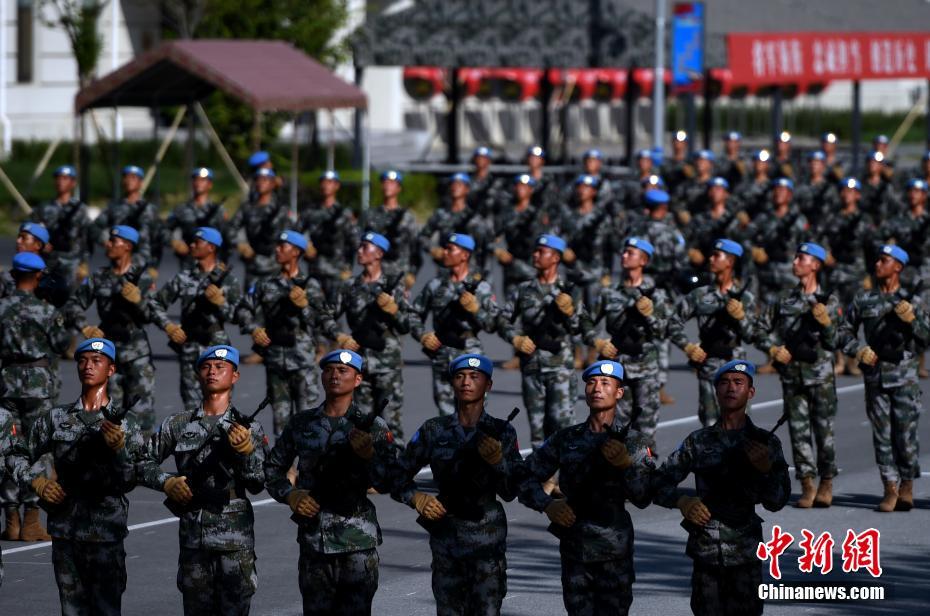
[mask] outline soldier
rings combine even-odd
[[[766,351],[780,374],[790,433],[795,472],[802,485],[802,495],[795,505],[800,508],[829,507],[832,502],[832,480],[837,472],[834,441],[834,424],[837,408],[834,368],[834,354],[837,348],[836,333],[840,317],[840,304],[835,294],[825,292],[818,282],[818,275],[827,257],[826,249],[816,243],[804,243],[799,246],[793,262],[793,274],[798,278],[798,285],[765,312],[758,326],[760,348]],[[815,494],[814,479],[817,475],[821,478]]]
[[[198,228],[209,227],[221,230],[225,226],[226,216],[221,203],[212,201],[210,193],[213,187],[214,172],[208,167],[197,167],[191,173],[191,184],[192,196],[190,200],[177,206],[165,222],[165,230],[170,239],[170,246],[177,257],[182,268],[193,265],[196,259],[190,256],[190,246],[195,240]]]
[[[568,615],[593,614],[611,614],[626,615],[633,600],[632,585],[634,581],[632,520],[625,507],[626,500],[643,509],[649,502],[652,476],[655,470],[655,463],[644,436],[624,424],[615,410],[624,393],[624,367],[615,361],[599,361],[588,367],[582,375],[589,415],[583,422],[560,430],[535,449],[525,461],[526,477],[520,491],[520,502],[538,511],[544,511],[551,522],[549,530],[560,539],[563,600]],[[555,499],[545,493],[540,482],[559,471],[560,486],[567,498]]]
[[[740,133],[736,131],[732,131],[727,133],[724,139],[724,157],[718,161],[716,173],[719,177],[726,179],[730,186],[738,186],[748,174],[748,170],[745,161],[742,159],[740,151],[742,137]]]
[[[259,280],[236,308],[236,318],[240,325],[242,333],[250,335],[254,343],[253,349],[263,356],[266,372],[266,396],[271,399],[275,437],[280,435],[291,414],[311,407],[319,395],[313,367],[315,358],[314,332],[319,330],[331,339],[336,337],[336,327],[319,286],[309,275],[301,278],[300,261],[308,246],[306,238],[294,230],[283,230],[278,237],[274,253],[280,274]]]
[[[765,210],[770,198],[770,193],[772,185],[769,175],[770,171],[770,162],[771,156],[768,150],[762,149],[755,153],[752,160],[753,167],[751,177],[747,177],[742,184],[736,187],[734,191],[734,197],[741,203],[743,208],[751,218]]]
[[[157,278],[157,267],[161,254],[160,231],[161,225],[155,205],[143,198],[142,186],[145,173],[141,166],[129,165],[122,168],[122,181],[123,195],[121,199],[112,201],[107,207],[93,222],[95,229],[95,241],[105,245],[110,237],[110,229],[117,226],[131,227],[137,230],[139,237],[135,252],[150,269],[149,277]]]
[[[884,158],[883,162],[882,175],[887,182],[894,183],[894,162],[890,157],[890,150],[889,152],[890,141],[886,134],[877,134],[872,141],[873,151],[881,154]]]
[[[385,255],[385,267],[392,273],[404,273],[404,285],[408,290],[413,287],[421,262],[417,239],[418,231],[415,217],[409,209],[399,205],[399,196],[403,187],[403,174],[389,169],[381,174],[381,185],[384,202],[380,206],[363,211],[359,223],[359,228],[363,233],[374,232],[387,238],[393,249]]]
[[[532,445],[537,445],[560,428],[570,425],[574,416],[575,388],[573,369],[572,337],[580,334],[580,318],[581,304],[576,302],[559,277],[558,267],[566,247],[564,239],[551,235],[542,235],[537,239],[532,261],[537,273],[536,278],[522,283],[512,290],[500,315],[498,330],[501,337],[512,344],[520,360],[522,397],[528,415]]]
[[[231,245],[235,245],[238,253],[244,262],[246,274],[244,284],[247,291],[260,281],[273,275],[278,268],[275,258],[275,241],[287,226],[287,209],[275,194],[275,171],[266,167],[259,167],[254,174],[254,187],[252,195],[248,201],[244,202],[226,227],[226,240]]]
[[[782,131],[779,135],[776,144],[776,148],[774,160],[774,165],[772,178],[774,180],[785,178],[795,182],[796,176],[792,152],[791,135],[788,131]]]
[[[341,184],[338,172],[328,170],[319,177],[320,201],[301,213],[297,230],[307,235],[310,241],[305,257],[309,260],[311,274],[320,284],[328,303],[335,303],[342,282],[350,278],[352,271],[352,258],[358,235],[351,209],[338,202],[338,194]]]
[[[562,260],[566,267],[566,278],[576,289],[576,294],[587,305],[593,305],[602,286],[602,278],[609,273],[604,263],[606,256],[613,257],[612,253],[606,248],[610,240],[609,211],[606,205],[596,202],[600,181],[596,176],[581,174],[575,180],[575,198],[571,206],[563,207],[557,224],[562,238],[566,241],[567,247]]]
[[[23,485],[31,485],[43,502],[48,514],[48,525],[52,540],[52,561],[63,614],[119,615],[121,610],[121,598],[126,586],[126,576],[124,540],[127,535],[128,501],[126,495],[137,484],[136,465],[143,454],[144,438],[134,419],[108,395],[108,380],[117,370],[114,342],[98,337],[81,342],[75,353],[78,376],[81,383],[81,396],[73,403],[57,406],[41,416],[27,439],[32,467],[22,469],[19,477]],[[48,476],[40,457],[51,454],[56,474]]]
[[[25,222],[20,225],[16,240],[16,253],[30,253],[43,258],[48,255],[50,248],[49,241],[50,237],[47,229],[42,224],[31,222]],[[16,283],[11,271],[2,271],[0,275],[0,298],[12,295],[16,289]],[[45,285],[44,281],[36,291],[38,295],[42,295]]]
[[[819,226],[823,218],[827,216],[836,209],[839,199],[836,187],[837,184],[826,177],[826,155],[821,151],[814,151],[808,155],[808,173],[805,182],[798,187],[797,196],[798,208],[813,227]]]
[[[451,360],[447,368],[455,398],[453,413],[426,421],[414,434],[399,460],[401,472],[391,496],[417,510],[420,517],[417,521],[429,531],[432,560],[432,588],[438,616],[495,615],[500,613],[507,586],[506,555],[507,518],[497,496],[509,502],[516,498],[517,486],[515,475],[524,463],[518,449],[516,432],[509,422],[491,416],[484,406],[492,385],[493,366],[491,360],[481,354],[465,354]],[[439,485],[439,498],[418,490],[413,478],[427,464]]]
[[[749,224],[749,216],[739,207],[739,203],[729,196],[730,183],[724,178],[719,176],[712,179],[708,189],[709,202],[707,211],[697,214],[688,226],[684,229],[689,247],[687,251],[689,261],[696,270],[702,268],[713,250],[717,238],[736,236]]]
[[[48,228],[52,250],[47,257],[50,272],[61,277],[72,289],[89,275],[89,262],[92,246],[91,230],[92,224],[89,218],[86,205],[74,196],[77,180],[76,170],[69,164],[57,168],[53,174],[56,196],[53,200],[43,203],[33,209],[28,221],[41,224]]]
[[[624,394],[619,404],[621,422],[626,423],[631,420],[634,407],[639,409],[632,427],[642,434],[651,448],[655,451],[655,435],[660,404],[659,393],[659,347],[665,338],[670,306],[668,297],[664,290],[656,287],[654,281],[643,272],[655,250],[649,240],[633,237],[626,240],[621,259],[624,275],[621,283],[602,290],[593,310],[586,311],[581,323],[586,342],[596,348],[600,356],[621,362],[624,367]],[[601,319],[605,320],[607,338],[599,339],[595,337],[595,326]]]
[[[323,403],[291,417],[265,462],[266,486],[270,495],[280,502],[288,504],[294,513],[291,517],[297,523],[300,552],[298,572],[304,615],[365,615],[371,613],[371,604],[378,585],[378,546],[383,541],[374,506],[365,495],[370,485],[383,494],[391,491],[388,469],[396,468],[396,452],[392,434],[383,420],[370,414],[366,418],[353,400],[353,394],[362,382],[362,357],[351,351],[340,348],[321,358],[322,384],[326,397]],[[287,473],[296,459],[298,472],[295,486],[288,480]]]
[[[533,278],[534,273],[531,263],[534,247],[533,241],[548,228],[548,219],[544,212],[532,204],[531,200],[536,181],[533,177],[527,174],[516,175],[513,181],[512,205],[502,211],[495,222],[495,236],[503,238],[505,246],[494,249],[494,255],[503,268],[503,288],[506,296],[518,285]]]
[[[663,162],[660,174],[671,193],[675,193],[680,185],[689,179],[695,177],[695,169],[692,163],[688,161],[689,137],[685,130],[677,130],[672,141],[672,156]]]
[[[827,180],[837,184],[846,177],[846,173],[843,162],[839,158],[837,154],[837,146],[838,140],[836,135],[831,132],[826,132],[821,137],[821,151],[825,153],[824,164],[827,170]]]
[[[482,331],[492,333],[496,330],[499,313],[490,284],[482,278],[481,273],[470,271],[470,258],[475,246],[475,240],[467,235],[452,233],[444,242],[442,266],[448,269],[429,281],[413,301],[410,316],[410,330],[414,339],[419,341],[432,366],[434,401],[441,417],[455,413],[453,390],[449,371],[450,361],[463,353],[479,354],[483,352],[478,334]],[[428,331],[425,325],[430,313],[432,317],[432,329]]]
[[[219,261],[218,253],[223,244],[222,234],[217,228],[201,227],[196,230],[186,255],[194,260],[194,265],[179,272],[150,299],[151,321],[167,332],[172,350],[178,354],[180,367],[180,394],[184,408],[190,408],[201,401],[201,387],[196,370],[196,363],[206,348],[217,345],[227,345],[231,342],[224,328],[225,323],[235,321],[235,311],[241,299],[240,284],[227,265]],[[178,300],[181,304],[181,324],[171,323],[166,312]]]
[[[874,268],[879,288],[860,292],[849,306],[840,327],[840,341],[846,354],[855,356],[863,372],[865,385],[866,411],[872,426],[875,457],[884,486],[884,495],[877,509],[882,512],[909,511],[913,506],[913,480],[920,476],[918,456],[919,446],[917,427],[921,406],[921,390],[917,381],[917,354],[930,344],[930,325],[925,307],[900,285],[900,274],[909,261],[908,254],[897,245],[883,245]],[[858,339],[860,325],[865,333],[865,345],[861,345]]]
[[[866,173],[862,180],[862,196],[860,204],[861,209],[877,221],[887,220],[902,213],[903,209],[893,184],[887,179],[885,159],[883,153],[876,151],[868,153]]]
[[[0,406],[0,484],[5,483],[8,479],[12,479],[17,471],[17,465],[23,458],[27,458],[29,454],[23,441],[15,426],[12,414]],[[2,554],[0,554],[0,588],[2,588],[3,574]]]
[[[688,532],[687,554],[693,561],[691,608],[696,616],[762,615],[763,605],[757,593],[762,580],[762,563],[755,553],[762,539],[761,519],[755,512],[755,504],[761,504],[769,511],[780,511],[790,497],[790,479],[779,439],[772,433],[756,427],[745,411],[755,392],[753,381],[756,366],[744,360],[733,360],[721,366],[714,378],[714,386],[721,413],[720,421],[691,433],[661,466],[656,477],[654,503],[669,508],[679,508],[684,518],[682,525]],[[695,474],[697,496],[688,496],[678,486],[691,473]]]
[[[637,151],[635,160],[636,168],[636,176],[621,181],[614,208],[618,211],[637,211],[642,209],[642,195],[645,183],[649,183],[650,178],[656,178],[648,188],[656,187],[661,180],[661,176],[657,175],[653,167],[652,150],[642,149]]]
[[[155,426],[154,396],[155,386],[150,344],[144,327],[151,319],[148,297],[154,291],[155,283],[140,260],[134,260],[134,251],[140,240],[140,234],[131,227],[119,225],[112,228],[104,250],[111,264],[98,270],[79,287],[63,309],[69,324],[79,329],[86,338],[107,338],[120,345],[119,357],[115,358],[117,373],[109,380],[114,404],[119,407],[133,399],[132,412],[146,438],[151,434]],[[95,301],[100,319],[100,326],[89,325],[85,313]]]
[[[382,260],[392,246],[385,236],[368,231],[363,236],[357,252],[357,261],[364,271],[345,283],[335,305],[334,318],[344,314],[352,335],[340,334],[335,336],[338,345],[362,354],[365,362],[364,380],[354,395],[355,404],[366,414],[375,409],[386,421],[393,434],[399,439],[403,439],[402,415],[403,399],[403,363],[400,336],[410,331],[410,311],[404,296],[403,271],[386,272],[382,267]]]
[[[674,207],[678,223],[682,226],[688,225],[694,215],[706,211],[708,204],[708,191],[713,175],[715,157],[711,150],[698,150],[692,158],[695,171],[694,176],[681,183],[674,194]]]
[[[492,239],[492,232],[485,218],[481,217],[477,209],[472,207],[468,203],[471,179],[467,173],[456,173],[449,180],[449,201],[447,206],[436,210],[421,229],[419,237],[422,245],[438,265],[442,266],[444,251],[443,243],[450,234],[458,234],[467,235],[473,238],[475,245],[472,250],[474,259],[479,271],[485,271],[489,243]],[[438,236],[438,245],[430,246],[434,234]]]
[[[67,345],[70,337],[65,327],[63,317],[48,304],[35,296],[46,264],[40,256],[28,252],[20,252],[13,257],[12,272],[15,288],[12,294],[0,301],[0,402],[0,407],[12,413],[15,429],[26,438],[30,437],[39,418],[55,404],[55,386],[54,359]],[[0,491],[6,526],[2,538],[6,540],[36,541],[50,539],[39,521],[38,500],[35,493],[25,487],[19,488],[10,476]],[[19,509],[21,505],[24,510],[21,520]]]
[[[754,341],[755,329],[748,315],[755,314],[755,299],[748,287],[748,281],[740,283],[736,278],[736,267],[743,255],[743,247],[736,242],[728,239],[717,239],[714,251],[709,259],[709,270],[714,276],[714,283],[698,287],[680,298],[676,308],[670,316],[668,327],[670,341],[683,350],[697,373],[699,389],[699,401],[698,416],[703,426],[711,425],[720,417],[713,380],[718,369],[727,362],[744,356],[743,341]],[[697,320],[699,342],[690,342],[684,330],[685,323],[693,317]]]
[[[468,198],[469,206],[475,209],[481,216],[492,217],[497,215],[497,208],[501,202],[501,192],[505,192],[500,180],[492,174],[491,166],[494,153],[491,148],[484,146],[479,146],[474,151],[472,155],[473,172],[470,174],[471,182]]]
[[[264,489],[264,465],[267,440],[260,424],[237,409],[232,402],[233,387],[239,379],[239,351],[225,344],[206,348],[197,360],[196,369],[202,389],[202,403],[186,405],[186,409],[165,419],[154,436],[140,465],[140,481],[148,487],[166,493],[169,509],[180,518],[179,537],[180,549],[177,584],[182,594],[184,613],[189,616],[210,615],[247,615],[258,583],[254,547],[254,513],[246,492],[257,494]],[[163,472],[160,465],[170,457],[174,458],[177,474]]]
[[[535,145],[527,148],[525,160],[527,167],[527,174],[536,181],[533,186],[532,203],[538,210],[550,216],[556,216],[559,199],[558,187],[556,181],[544,171],[547,155],[541,146]]]
[[[619,199],[619,195],[615,194],[614,186],[602,172],[604,160],[604,156],[601,150],[597,149],[590,149],[585,151],[582,157],[582,166],[584,174],[591,176],[597,180],[596,203],[601,207],[607,208],[610,211],[615,211]]]

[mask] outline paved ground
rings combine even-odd
[[[918,509],[906,514],[879,514],[873,511],[882,489],[873,458],[870,432],[865,415],[861,380],[844,376],[838,383],[839,401],[837,440],[840,475],[836,480],[836,502],[830,510],[799,510],[789,507],[775,514],[760,509],[767,537],[773,523],[799,538],[802,527],[818,533],[831,530],[836,540],[834,572],[825,577],[838,582],[873,582],[869,573],[845,574],[840,571],[842,538],[850,527],[858,532],[873,526],[881,531],[881,582],[889,587],[891,599],[882,603],[854,604],[769,603],[766,614],[890,614],[923,613],[930,605],[930,589],[925,580],[930,567],[930,539],[926,531],[930,518],[926,484],[918,483]],[[176,589],[177,525],[162,504],[163,495],[141,488],[130,494],[130,535],[126,542],[129,583],[123,605],[126,614],[180,614],[180,596]],[[687,614],[691,561],[684,555],[685,537],[678,511],[653,506],[632,512],[636,533],[636,579],[632,614]],[[414,512],[384,496],[375,496],[385,540],[380,549],[380,587],[375,599],[374,614],[410,616],[435,613],[430,586],[430,557],[426,534],[414,521]],[[507,507],[509,520],[508,563],[509,584],[503,612],[538,616],[563,613],[557,543],[545,530],[546,517],[512,502]],[[296,581],[296,528],[289,519],[289,510],[261,495],[255,496],[257,548],[260,588],[252,603],[253,615],[300,614],[300,597]],[[54,615],[59,609],[50,561],[51,545],[2,542],[6,575],[0,595],[0,614]],[[680,353],[675,351],[669,389],[678,402],[662,409],[658,441],[659,453],[668,453],[696,426],[696,381]],[[431,398],[429,367],[416,344],[409,340],[405,346],[405,428],[410,435],[420,423],[435,414]],[[178,409],[177,366],[160,331],[151,334],[156,356],[158,390],[156,396],[159,419]],[[781,412],[780,387],[775,376],[760,376],[753,416],[761,426],[772,426]],[[497,371],[489,410],[500,417],[520,402],[518,373]],[[241,409],[257,404],[264,392],[263,368],[246,365],[235,398]],[[797,572],[797,543],[780,559],[786,580],[818,581],[822,577]],[[79,391],[71,364],[63,366],[63,400],[73,399]],[[487,352],[497,361],[508,359],[510,351],[498,338],[487,338]],[[528,443],[527,421],[522,416],[516,421],[521,442]],[[924,443],[930,443],[930,430],[925,420],[920,431]],[[9,260],[9,244],[0,249],[3,263]],[[921,455],[923,467],[930,472],[930,455]],[[259,418],[267,428],[271,421],[267,410]],[[787,428],[778,432],[787,450]],[[175,270],[173,263],[165,263],[165,277]],[[930,383],[924,382],[925,396],[930,390]]]

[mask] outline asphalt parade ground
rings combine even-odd
[[[765,614],[921,614],[930,609],[930,532],[930,454],[930,427],[925,417],[921,424],[923,480],[915,483],[916,509],[907,513],[880,514],[874,510],[883,490],[874,458],[861,378],[844,376],[837,379],[839,409],[836,424],[837,461],[841,471],[834,482],[835,499],[832,508],[800,510],[789,505],[777,514],[756,508],[764,521],[763,537],[770,540],[773,523],[796,538],[780,559],[782,582],[853,584],[882,584],[885,588],[885,601],[828,603],[767,602]],[[164,495],[142,487],[130,492],[130,533],[126,540],[128,585],[123,601],[124,614],[181,614],[181,597],[176,587],[178,545],[176,520],[162,504]],[[635,532],[635,585],[631,614],[689,614],[691,562],[685,555],[686,536],[679,511],[653,506],[640,510],[630,506]],[[415,523],[416,512],[384,495],[373,496],[384,538],[380,552],[380,577],[373,614],[415,616],[435,613],[430,584],[430,555],[427,532]],[[558,543],[546,530],[547,517],[515,502],[506,505],[509,528],[507,559],[508,591],[502,607],[505,614],[541,616],[563,614]],[[289,519],[290,510],[263,494],[253,496],[259,588],[252,602],[252,615],[300,614],[301,599],[297,583],[296,525]],[[52,568],[50,543],[1,542],[6,576],[0,592],[0,616],[57,614],[60,609]],[[668,389],[677,402],[662,409],[657,438],[659,458],[673,450],[687,434],[697,428],[697,382],[682,353],[674,349]],[[404,345],[404,428],[408,437],[436,411],[432,400],[430,367],[419,347],[408,335]],[[178,367],[163,332],[149,328],[155,357],[157,389],[155,399],[159,421],[180,408]],[[882,573],[878,579],[865,571],[843,573],[843,541],[849,529],[859,533],[870,528],[880,531],[879,557]],[[800,573],[798,561],[802,528],[818,534],[830,532],[834,540],[832,573]],[[757,425],[772,427],[782,411],[781,388],[777,376],[763,375],[756,378],[756,395],[751,414]],[[515,406],[521,406],[519,372],[496,369],[488,411],[502,418]],[[234,400],[240,409],[253,409],[264,396],[264,367],[244,364]],[[62,361],[62,402],[74,400],[79,391],[73,363]],[[499,364],[510,357],[510,347],[495,335],[482,334],[487,354]],[[529,432],[524,413],[514,420],[522,447],[529,446]],[[175,258],[166,255],[158,284],[164,284],[177,269]],[[790,463],[789,433],[785,425],[778,432]],[[12,242],[0,243],[3,264],[12,257]],[[423,286],[434,270],[426,265],[413,292]],[[236,333],[232,340],[245,354],[249,341]],[[575,404],[577,421],[585,416],[583,399]],[[270,430],[270,409],[257,417]],[[800,488],[792,469],[793,503]],[[925,404],[930,392],[930,381],[922,381]],[[749,358],[761,361],[761,353],[754,351]],[[427,471],[419,479],[429,484]]]

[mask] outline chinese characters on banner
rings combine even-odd
[[[882,79],[891,78],[930,78],[930,33],[828,33],[804,32],[782,34],[742,33],[727,35],[729,66],[735,83],[754,85],[775,85],[785,83],[814,83],[836,80]]]
[[[876,578],[882,575],[879,546],[881,532],[876,529],[870,528],[858,534],[851,529],[847,530],[842,546],[842,570],[846,573],[853,573],[863,569]],[[818,536],[806,529],[802,529],[802,539],[798,544],[803,554],[797,559],[800,572],[811,573],[816,566],[821,574],[828,574],[833,568],[833,552],[834,540],[828,531]],[[781,579],[781,571],[779,557],[794,543],[794,536],[782,530],[780,526],[773,525],[771,541],[758,543],[757,556],[762,561],[769,561],[769,573],[775,579]]]

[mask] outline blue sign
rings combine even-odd
[[[683,87],[689,86],[702,79],[704,67],[704,4],[700,2],[686,2],[675,4],[672,20],[672,82],[674,86]]]

